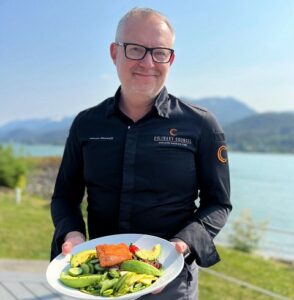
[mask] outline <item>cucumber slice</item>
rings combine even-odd
[[[87,264],[89,267],[89,273],[92,274],[93,274],[95,270],[94,269],[94,265],[91,263],[87,263]]]
[[[106,270],[105,268],[101,267],[99,263],[98,263],[94,265],[95,270],[99,272],[102,272]]]
[[[89,263],[94,264],[98,263],[100,261],[97,259],[93,259],[89,261]]]
[[[89,274],[90,272],[90,266],[86,263],[82,263],[80,267],[82,268],[83,274]]]
[[[83,273],[83,269],[79,267],[72,267],[74,268],[71,268],[68,270],[68,274],[74,277],[81,275]]]

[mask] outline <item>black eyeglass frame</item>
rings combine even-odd
[[[174,52],[174,49],[163,47],[156,47],[152,48],[146,47],[142,45],[134,43],[116,42],[115,44],[119,46],[125,47],[124,48],[124,53],[126,58],[132,60],[143,60],[148,52],[150,52],[153,62],[158,63],[169,63]],[[139,46],[145,49],[145,52],[142,58],[138,59],[131,58],[127,56],[126,50],[128,45],[132,45]],[[170,52],[170,56],[168,60],[168,61],[161,62],[154,59],[153,55],[153,51],[158,49],[162,49],[169,50]]]

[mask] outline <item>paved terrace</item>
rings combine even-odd
[[[63,296],[52,289],[47,282],[45,274],[49,262],[45,261],[36,261],[0,259],[0,300],[33,300],[37,299],[48,300],[72,300],[77,298]]]

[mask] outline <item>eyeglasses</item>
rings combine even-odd
[[[138,44],[132,43],[117,42],[116,44],[120,46],[124,47],[124,49],[125,57],[132,60],[143,60],[146,55],[148,51],[150,51],[153,61],[157,63],[168,63],[170,60],[174,51],[173,49],[161,47],[149,48]]]

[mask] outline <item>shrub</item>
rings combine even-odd
[[[3,147],[5,146],[0,145],[0,186],[3,186],[11,188],[19,187],[22,188],[25,183],[25,177],[27,168],[25,163],[23,159],[15,156],[13,152],[13,150],[11,146]]]
[[[233,223],[231,232],[228,237],[230,243],[233,248],[245,252],[251,252],[257,249],[266,229],[267,224],[266,220],[259,223],[255,222],[251,214],[250,210],[244,210],[240,215],[240,217],[236,219]]]

